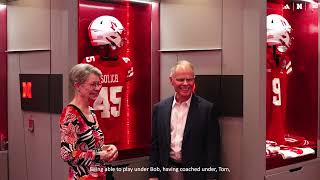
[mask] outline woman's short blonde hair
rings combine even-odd
[[[69,74],[69,82],[70,82],[72,86],[76,83],[82,84],[83,83],[86,81],[89,75],[90,74],[94,74],[100,77],[102,76],[102,72],[97,68],[89,64],[78,64],[74,66],[73,66],[70,71]]]

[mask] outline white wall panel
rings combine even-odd
[[[51,62],[51,72],[58,74],[63,74],[63,104],[66,105],[70,100],[69,96],[68,79],[68,75],[69,71],[73,65],[77,64],[77,53],[78,49],[77,32],[77,0],[72,0],[68,1],[62,0],[56,0],[51,2],[52,3],[51,8],[52,8],[51,13]]]
[[[222,70],[221,68],[222,75],[243,75],[243,7],[243,0],[233,1],[235,0],[223,0],[223,5],[222,48],[223,52],[222,59]],[[222,117],[220,122],[221,134],[221,166],[226,167],[230,169],[230,173],[221,173],[220,180],[241,180],[241,148],[242,134],[243,118],[237,117]]]
[[[162,0],[160,4],[160,50],[167,50],[196,49],[204,49],[221,48],[222,24],[222,0]]]
[[[8,33],[8,50],[11,51],[23,50],[38,49],[50,49],[50,0],[21,0],[17,1],[7,2],[7,17],[8,25],[7,23]]]
[[[221,73],[221,65],[222,53],[219,49],[215,51],[197,51],[185,52],[181,52],[177,53],[178,55],[178,60],[189,60],[194,66],[196,75],[220,75]]]
[[[22,74],[49,74],[50,72],[50,51],[36,51],[32,52],[24,52],[18,53],[21,71]]]
[[[31,179],[34,180],[41,180],[46,179],[51,180],[51,145],[50,141],[51,137],[51,130],[50,114],[46,113],[32,112],[23,111],[23,117],[25,129],[24,131],[25,135],[26,156],[27,166],[28,175],[27,180]],[[34,120],[34,132],[30,132],[28,129],[28,121],[30,118]]]
[[[244,45],[243,72],[244,77],[243,80],[243,117],[244,115],[241,154],[241,179],[246,180],[259,180],[264,178],[266,168],[265,155],[265,139],[266,117],[265,111],[266,107],[265,94],[266,85],[265,76],[265,61],[266,57],[265,53],[266,49],[265,45],[266,27],[265,29],[266,21],[266,1],[247,0],[243,0],[243,4],[244,10],[243,14],[244,40],[243,47]]]
[[[77,6],[77,0],[55,0],[51,2],[51,74],[63,74],[63,106],[67,105],[70,101],[69,85],[68,80],[68,74],[71,67],[77,63]],[[62,160],[60,154],[60,146],[61,142],[60,137],[60,128],[59,124],[60,114],[51,114],[51,126],[52,134],[51,138],[52,148],[52,175],[51,180],[56,180],[67,179],[68,175],[68,167],[67,163]]]
[[[238,1],[230,0],[223,0],[223,25],[222,42],[223,56],[222,75],[242,75],[243,73],[243,15],[243,0],[236,0]]]
[[[9,152],[9,180],[25,180],[27,177],[27,168],[26,155],[25,151],[26,149],[25,145],[26,143],[24,135],[24,126],[22,112],[20,106],[20,98],[19,75],[20,71],[19,62],[19,54],[8,54],[8,134],[9,148],[8,146]]]
[[[242,126],[243,118],[241,117],[221,117],[220,121],[221,147],[221,167],[225,168],[229,168],[230,172],[221,172],[220,175],[219,179],[224,180],[240,180],[240,175],[241,157],[240,152],[241,154],[241,146],[242,130]]]

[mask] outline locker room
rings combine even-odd
[[[76,64],[95,61],[97,49],[92,45],[93,34],[87,35],[95,19],[106,15],[116,17],[122,24],[125,31],[125,41],[119,52],[127,55],[121,58],[130,67],[122,68],[114,68],[115,72],[123,71],[130,74],[124,81],[126,88],[123,95],[127,100],[121,101],[121,116],[119,111],[110,112],[115,118],[102,125],[106,141],[115,142],[119,152],[118,158],[108,166],[107,170],[115,180],[142,180],[149,179],[149,165],[151,138],[153,105],[175,94],[169,80],[170,68],[180,60],[189,60],[195,68],[195,93],[210,101],[218,104],[220,133],[220,153],[219,180],[320,180],[319,121],[319,8],[319,0],[269,0],[263,1],[247,0],[66,0],[0,0],[0,169],[0,180],[62,180],[68,178],[68,165],[60,156],[61,141],[59,120],[63,109],[70,101],[73,95],[73,91],[69,82],[69,71]],[[118,82],[118,75],[106,75],[102,78],[105,83]],[[108,88],[104,88],[105,93],[110,93]]]

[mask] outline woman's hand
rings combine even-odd
[[[103,145],[102,147],[102,151],[100,152],[100,156],[103,161],[110,162],[114,161],[118,156],[118,151],[116,147],[116,146],[109,144],[111,145]]]

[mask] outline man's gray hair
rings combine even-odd
[[[186,66],[190,67],[193,72],[194,72],[194,67],[191,62],[190,62],[186,60],[181,60],[177,61],[177,63],[171,68],[170,73],[170,77],[171,77],[175,74],[178,67],[182,66]]]

